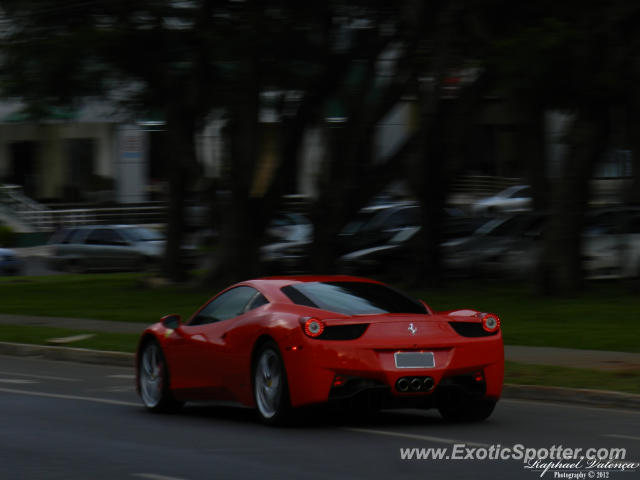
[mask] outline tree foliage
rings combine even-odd
[[[336,254],[333,242],[343,225],[393,177],[405,176],[423,207],[423,234],[416,248],[415,279],[442,279],[439,249],[443,224],[443,208],[454,177],[465,168],[465,144],[488,95],[507,100],[514,115],[522,155],[519,161],[534,188],[536,207],[550,211],[551,219],[538,278],[546,291],[577,291],[581,286],[580,253],[582,219],[589,200],[588,183],[595,165],[611,143],[612,109],[623,109],[627,116],[627,144],[636,142],[638,99],[635,87],[639,73],[640,7],[628,0],[547,1],[459,0],[368,0],[308,2],[289,0],[88,0],[4,0],[1,85],[5,94],[25,98],[30,112],[37,119],[53,105],[65,105],[97,95],[121,102],[134,115],[160,115],[166,122],[170,188],[166,274],[177,281],[185,276],[179,253],[184,227],[184,199],[199,171],[193,138],[216,110],[226,118],[223,188],[230,192],[222,211],[221,243],[210,278],[232,280],[259,274],[258,249],[264,232],[284,193],[288,193],[302,161],[302,145],[307,132],[321,127],[326,132],[325,157],[318,180],[318,197],[310,210],[315,229],[313,263],[316,270],[332,271]],[[401,100],[411,98],[415,104],[414,127],[402,144],[386,158],[376,158],[374,145],[379,123]],[[570,150],[557,178],[550,178],[545,153],[545,112],[562,111],[573,115],[575,124],[566,137]],[[447,76],[472,68],[480,72],[473,81],[461,86],[453,97],[444,93]],[[329,123],[331,107],[340,113]],[[266,110],[273,121],[261,121]]]

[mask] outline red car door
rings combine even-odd
[[[230,351],[227,341],[227,334],[246,319],[248,309],[267,302],[265,298],[254,288],[246,286],[239,286],[221,293],[197,312],[188,323],[173,334],[170,358],[172,381],[174,387],[189,391],[189,396],[207,398],[224,399],[228,397],[227,381],[231,372],[237,372],[238,367],[235,363],[238,356]]]

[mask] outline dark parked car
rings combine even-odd
[[[421,224],[419,205],[408,203],[399,203],[397,204],[385,205],[366,208],[359,212],[358,216],[346,226],[339,236],[340,254],[381,245],[385,243],[402,231],[407,229],[411,230]]]
[[[15,275],[20,273],[24,265],[24,261],[18,256],[14,250],[4,248],[0,248],[0,274],[10,274]]]
[[[384,244],[396,235],[406,230],[412,230],[420,223],[419,206],[412,203],[402,202],[400,203],[378,205],[362,209],[353,221],[348,224],[339,235],[336,245],[340,254]],[[271,273],[301,273],[308,270],[309,251],[312,241],[312,226],[306,227],[303,222],[299,228],[300,235],[290,237],[290,241],[279,241],[264,245],[261,249],[261,260],[265,269]]]
[[[400,229],[388,240],[372,246],[347,253],[340,258],[340,268],[343,272],[363,274],[384,273],[390,273],[390,269],[401,271],[408,265],[415,262],[416,242],[422,241],[418,234],[421,230],[421,226],[407,226]],[[467,236],[472,234],[478,226],[478,220],[465,215],[460,210],[448,207],[445,211],[443,238],[449,240]]]
[[[547,220],[547,215],[539,213],[523,213],[491,219],[479,228],[469,237],[452,240],[443,244],[443,255],[445,265],[449,271],[463,276],[481,274],[501,275],[518,277],[529,273],[537,261],[541,236]]]

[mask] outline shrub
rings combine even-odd
[[[0,225],[0,246],[5,247],[12,246],[14,238],[14,233],[11,227],[4,225]]]

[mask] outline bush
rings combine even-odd
[[[8,247],[12,246],[14,238],[14,233],[12,228],[6,225],[0,225],[0,247]]]

